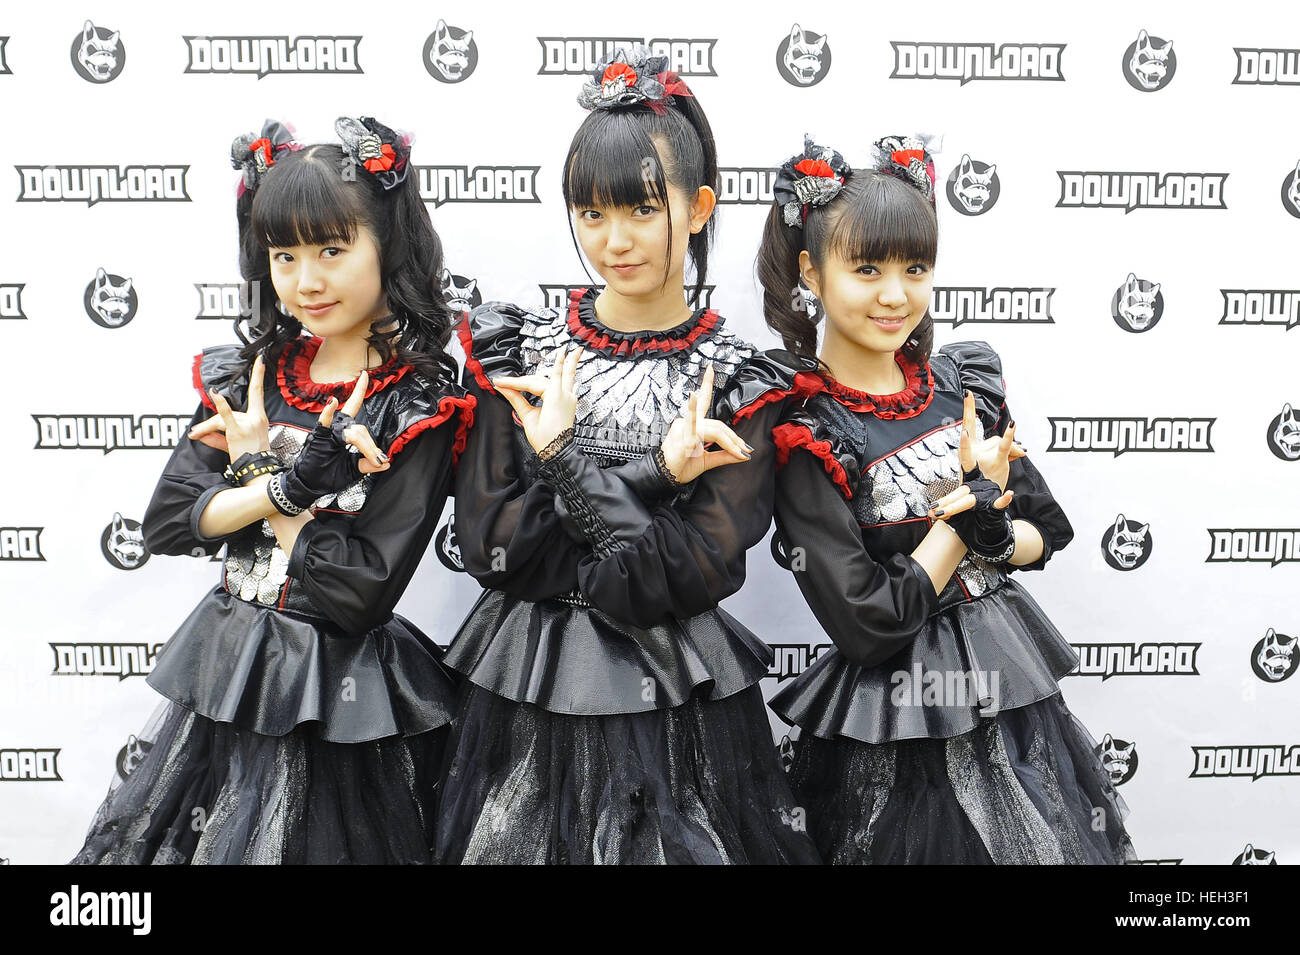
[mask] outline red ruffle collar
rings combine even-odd
[[[634,358],[645,352],[668,352],[689,349],[698,339],[711,333],[724,323],[720,315],[711,309],[699,309],[686,321],[670,329],[659,331],[646,330],[633,332],[623,332],[611,329],[601,323],[596,316],[594,307],[595,291],[590,289],[573,289],[570,293],[567,324],[571,333],[582,341],[586,347],[616,358]]]
[[[904,390],[888,395],[877,395],[851,388],[826,375],[821,376],[825,393],[850,410],[872,413],[883,419],[906,419],[921,413],[929,405],[934,393],[933,375],[928,363],[921,365],[909,360],[901,351],[895,353],[895,361],[904,373],[906,382]]]
[[[299,409],[314,412],[323,410],[330,397],[334,397],[342,404],[350,395],[357,380],[325,383],[313,381],[310,376],[310,366],[322,343],[320,337],[300,337],[286,345],[279,357],[276,376],[281,395],[288,404]],[[365,397],[369,397],[401,378],[412,368],[408,365],[398,365],[395,356],[381,366],[371,371]]]

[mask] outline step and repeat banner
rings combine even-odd
[[[940,251],[932,309],[939,341],[988,340],[1000,353],[1019,436],[1074,524],[1075,540],[1041,571],[1020,578],[1079,652],[1079,670],[1062,681],[1066,701],[1090,730],[1131,811],[1128,827],[1144,863],[1273,864],[1300,861],[1294,805],[1300,796],[1300,608],[1300,361],[1300,21],[1279,22],[1274,5],[1113,4],[1055,10],[937,2],[923,8],[748,4],[740,21],[715,10],[506,3],[174,7],[121,3],[13,5],[0,14],[0,443],[7,451],[0,508],[0,859],[16,864],[63,862],[75,852],[113,776],[129,774],[147,744],[135,737],[160,699],[143,680],[170,634],[221,572],[220,559],[150,556],[138,525],[160,471],[196,406],[190,359],[203,346],[233,341],[232,322],[248,311],[237,269],[231,139],[273,117],[292,123],[301,142],[332,141],[335,116],[368,114],[414,134],[419,183],[446,248],[446,292],[466,306],[495,299],[554,306],[590,279],[570,241],[560,189],[560,163],[583,113],[575,100],[586,73],[616,46],[642,41],[668,56],[711,117],[723,166],[708,300],[740,334],[767,348],[779,345],[762,322],[753,265],[776,166],[810,134],[857,163],[880,135],[921,132],[938,136]],[[768,694],[805,669],[829,644],[765,542],[750,553],[747,585],[724,605],[776,649]],[[450,642],[479,589],[459,568],[450,503],[437,537],[398,609],[442,644]]]

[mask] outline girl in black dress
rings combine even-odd
[[[694,263],[693,300],[704,284],[717,172],[712,134],[699,104],[662,59],[639,48],[598,66],[579,101],[592,111],[571,142],[562,185],[577,242],[606,287],[574,290],[566,308],[530,309],[495,302],[473,310],[461,332],[466,358],[465,388],[478,400],[478,414],[456,485],[457,538],[466,569],[487,588],[451,646],[445,661],[468,679],[458,714],[441,805],[437,856],[442,862],[581,863],[765,863],[818,861],[777,759],[759,687],[772,651],[717,604],[743,583],[745,551],[764,536],[770,523],[775,451],[770,433],[795,370],[769,360],[729,331],[717,311],[688,307],[683,296],[685,259]]]
[[[456,686],[427,637],[392,612],[436,527],[474,407],[455,382],[456,365],[444,352],[452,321],[438,288],[442,251],[409,168],[409,142],[375,120],[342,118],[336,126],[344,144],[298,147],[278,122],[234,142],[231,160],[243,172],[238,203],[241,270],[258,304],[243,344],[209,348],[194,359],[193,378],[202,403],[161,477],[143,521],[144,541],[154,553],[209,555],[226,546],[221,578],[162,650],[148,682],[167,698],[141,736],[148,753],[124,781],[115,781],[92,824],[76,863],[427,863],[432,845],[436,784]]]
[[[1057,683],[1077,662],[1073,650],[1011,573],[1039,569],[1074,533],[1039,472],[1015,443],[999,357],[985,342],[954,342],[932,354],[933,324],[928,312],[937,246],[933,162],[921,140],[893,136],[878,142],[869,168],[853,171],[838,153],[809,142],[778,173],[759,262],[768,324],[798,356],[817,356],[817,321],[827,318],[814,391],[775,429],[779,451],[775,514],[785,558],[812,610],[835,645],[771,701],[779,716],[802,730],[790,778],[822,854],[831,863],[1117,863],[1134,857],[1122,820],[1126,810],[1094,752],[1094,740],[1066,708]]]

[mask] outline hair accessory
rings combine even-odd
[[[676,73],[668,69],[668,56],[652,56],[648,47],[638,44],[629,49],[621,48],[610,58],[600,62],[590,75],[591,79],[585,83],[578,97],[579,105],[588,110],[616,108],[644,104],[661,115],[672,105],[674,96],[693,96],[692,92]]]
[[[293,140],[293,131],[286,125],[268,118],[263,125],[260,137],[250,133],[238,136],[232,141],[231,158],[232,167],[242,171],[243,175],[238,190],[239,196],[248,190],[255,190],[262,176],[275,164],[277,154],[285,150],[295,150],[302,147]]]
[[[410,136],[398,133],[370,117],[338,117],[334,128],[342,142],[344,150],[354,164],[366,170],[386,190],[390,190],[405,181],[409,172]]]
[[[930,149],[931,140],[915,136],[888,136],[876,141],[873,145],[875,152],[875,168],[880,171],[897,176],[917,188],[933,206],[935,199],[936,172]]]
[[[773,188],[774,196],[782,209],[784,221],[787,226],[802,229],[809,207],[825,205],[838,195],[852,170],[839,152],[816,144],[805,134],[803,152],[787,160],[778,170]]]

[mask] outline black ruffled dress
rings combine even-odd
[[[578,291],[565,309],[527,310],[497,303],[476,308],[462,327],[467,389],[477,400],[477,419],[457,478],[457,538],[466,569],[486,587],[444,659],[468,680],[453,732],[439,818],[437,859],[449,863],[804,863],[819,860],[798,815],[776,753],[759,686],[773,654],[763,642],[716,605],[743,584],[745,550],[763,538],[770,523],[775,451],[771,435],[793,372],[729,333],[717,313],[703,309],[671,331],[622,333],[604,327],[594,315],[594,293]],[[533,452],[506,401],[494,392],[488,377],[532,373],[561,346],[575,343],[590,352],[577,368],[578,403],[573,440],[544,462]],[[712,416],[729,422],[756,449],[750,461],[714,469],[679,490],[662,475],[652,454],[700,381],[708,360],[716,367]]]
[[[1029,457],[1011,462],[1012,517],[1035,525],[1045,542],[1043,557],[1029,565],[992,564],[968,554],[938,597],[928,575],[910,555],[930,528],[929,505],[961,484],[958,453],[964,392],[975,395],[980,435],[1003,432],[1009,421],[999,357],[985,342],[943,346],[924,367],[897,356],[909,386],[895,395],[875,396],[817,377],[813,395],[791,409],[776,431],[779,466],[775,512],[781,542],[802,593],[835,645],[770,701],[777,714],[801,730],[790,780],[825,860],[832,863],[1119,863],[1135,857],[1123,823],[1127,810],[1094,752],[1095,741],[1062,701],[1058,681],[1076,665],[1074,651],[1033,599],[1006,572],[1038,569],[1074,536],[1070,524]]]
[[[202,600],[162,650],[147,682],[167,698],[140,737],[148,751],[125,781],[115,780],[74,863],[427,863],[432,845],[436,786],[457,687],[455,675],[440,665],[438,648],[411,623],[392,613],[437,524],[473,414],[473,403],[454,382],[431,383],[408,366],[390,364],[374,372],[359,419],[392,460],[392,468],[318,500],[290,555],[283,552],[265,520],[227,537],[221,583]],[[143,522],[146,545],[155,553],[210,556],[224,541],[200,535],[198,520],[211,497],[225,488],[226,453],[183,438],[161,477]],[[321,340],[302,338],[285,347],[264,388],[272,451],[291,463],[331,394],[344,402],[353,383],[312,383],[308,369]],[[195,359],[194,382],[204,400],[193,421],[212,415],[208,389],[234,395],[233,406],[242,408],[247,390],[246,370],[233,345],[209,349]]]

